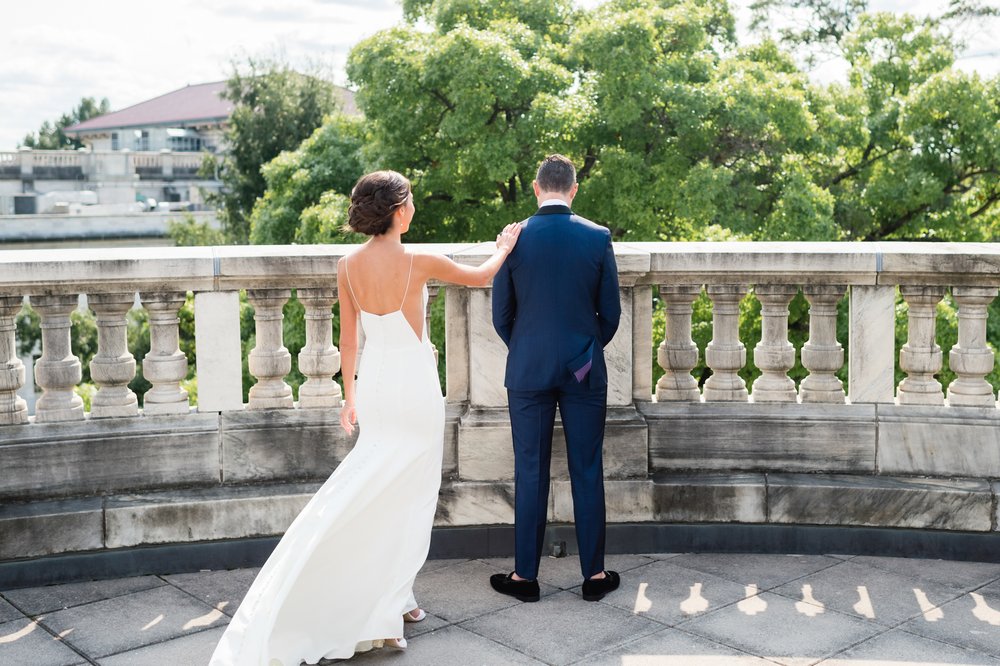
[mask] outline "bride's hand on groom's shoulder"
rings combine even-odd
[[[342,406],[340,417],[340,421],[341,425],[348,435],[352,435],[354,431],[357,420],[355,407],[353,403],[349,403],[345,401]]]
[[[496,241],[496,245],[498,249],[508,253],[512,250],[516,243],[522,227],[521,223],[511,223],[506,226],[497,237]]]

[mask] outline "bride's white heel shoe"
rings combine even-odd
[[[420,608],[416,608],[403,614],[403,618],[404,622],[411,623],[420,622],[426,618],[426,614],[424,610]]]
[[[389,638],[384,640],[384,646],[392,648],[402,650],[407,648],[407,642],[405,638]]]

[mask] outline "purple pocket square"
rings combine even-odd
[[[586,349],[582,354],[575,358],[568,364],[568,368],[578,383],[582,383],[589,373],[593,365],[593,359],[595,342],[593,339]]]

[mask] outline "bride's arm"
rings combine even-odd
[[[475,267],[460,264],[445,256],[439,255],[423,255],[428,278],[459,285],[478,287],[488,286],[515,245],[521,230],[521,226],[518,222],[506,226],[498,236],[496,242],[497,248],[493,255],[482,264]]]
[[[338,261],[338,277],[337,284],[340,307],[340,333],[339,348],[341,355],[341,367],[344,386],[344,403],[341,414],[341,426],[351,435],[356,421],[355,406],[355,376],[358,344],[357,333],[357,325],[358,315],[353,301],[346,286],[346,280],[343,267],[344,259]]]

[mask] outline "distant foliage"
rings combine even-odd
[[[102,98],[99,103],[94,97],[84,97],[76,107],[53,122],[45,121],[37,132],[29,132],[25,137],[22,143],[24,147],[47,150],[72,149],[83,147],[83,143],[66,135],[63,130],[70,126],[110,112],[110,101],[106,98]]]
[[[200,221],[189,213],[185,213],[180,220],[169,220],[167,226],[167,234],[174,242],[175,246],[211,246],[225,244],[225,234],[220,230],[215,228],[206,221]]]
[[[286,150],[293,150],[322,124],[324,118],[335,111],[336,105],[333,85],[322,78],[297,72],[279,60],[250,58],[246,63],[235,64],[224,94],[235,105],[226,130],[227,152],[220,162],[203,165],[203,171],[218,171],[223,184],[222,192],[212,197],[219,209],[225,232],[231,242],[248,243],[250,235],[250,217],[257,199],[263,195],[268,186],[260,168]]]
[[[343,241],[348,237],[339,229],[346,221],[346,197],[362,172],[359,151],[362,144],[362,121],[335,114],[294,150],[283,152],[261,169],[268,187],[264,195],[256,201],[251,218],[251,242],[257,244],[313,243]]]

